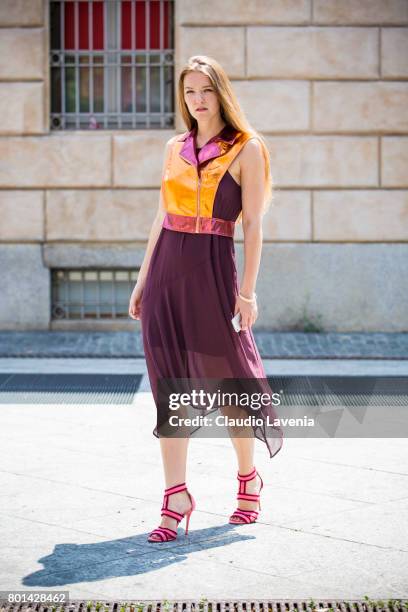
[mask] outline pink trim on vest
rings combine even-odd
[[[199,217],[199,233],[208,233],[233,237],[234,233],[235,221],[220,219],[212,217]],[[180,215],[168,212],[166,212],[162,226],[170,230],[194,233],[196,233],[196,225],[197,217]]]

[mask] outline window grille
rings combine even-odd
[[[105,269],[101,270],[95,269],[55,269],[51,271],[52,289],[52,320],[117,319],[129,318],[128,310],[130,297],[137,279],[138,270],[132,269]]]
[[[121,129],[174,128],[174,0],[50,0],[50,35],[51,129]]]

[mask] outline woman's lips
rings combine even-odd
[[[197,109],[197,112],[201,112],[207,110],[206,108],[201,108]]]

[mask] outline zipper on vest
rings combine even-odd
[[[200,207],[200,192],[201,178],[199,174],[198,177],[197,196],[197,215],[196,222],[195,233],[199,233],[199,223],[200,215],[199,217]]]

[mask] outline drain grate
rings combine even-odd
[[[114,403],[121,404],[132,403],[134,395],[138,392],[142,378],[142,374],[81,374],[63,373],[59,374],[19,373],[0,373],[0,404],[15,403],[49,403],[62,404],[76,403],[87,404]],[[400,406],[408,406],[408,377],[401,376],[268,376],[272,390],[282,393],[285,406],[323,406],[328,405],[344,407],[373,406],[391,407]]]
[[[70,373],[54,374],[42,374],[36,373],[12,374],[0,373],[0,404],[40,404],[131,404],[140,386],[142,374],[74,374]]]
[[[255,600],[191,600],[187,599],[175,601],[163,600],[136,600],[132,602],[104,601],[92,602],[88,601],[72,600],[64,606],[38,604],[34,605],[21,604],[10,604],[0,599],[0,612],[131,612],[408,612],[408,600],[394,599],[372,600],[367,597],[363,600],[355,600],[341,601],[332,599],[324,600]]]
[[[284,396],[286,406],[302,405],[307,406],[320,406],[327,405],[351,407],[356,406],[408,406],[408,376],[315,376],[278,376],[268,377],[272,389],[281,392]]]

